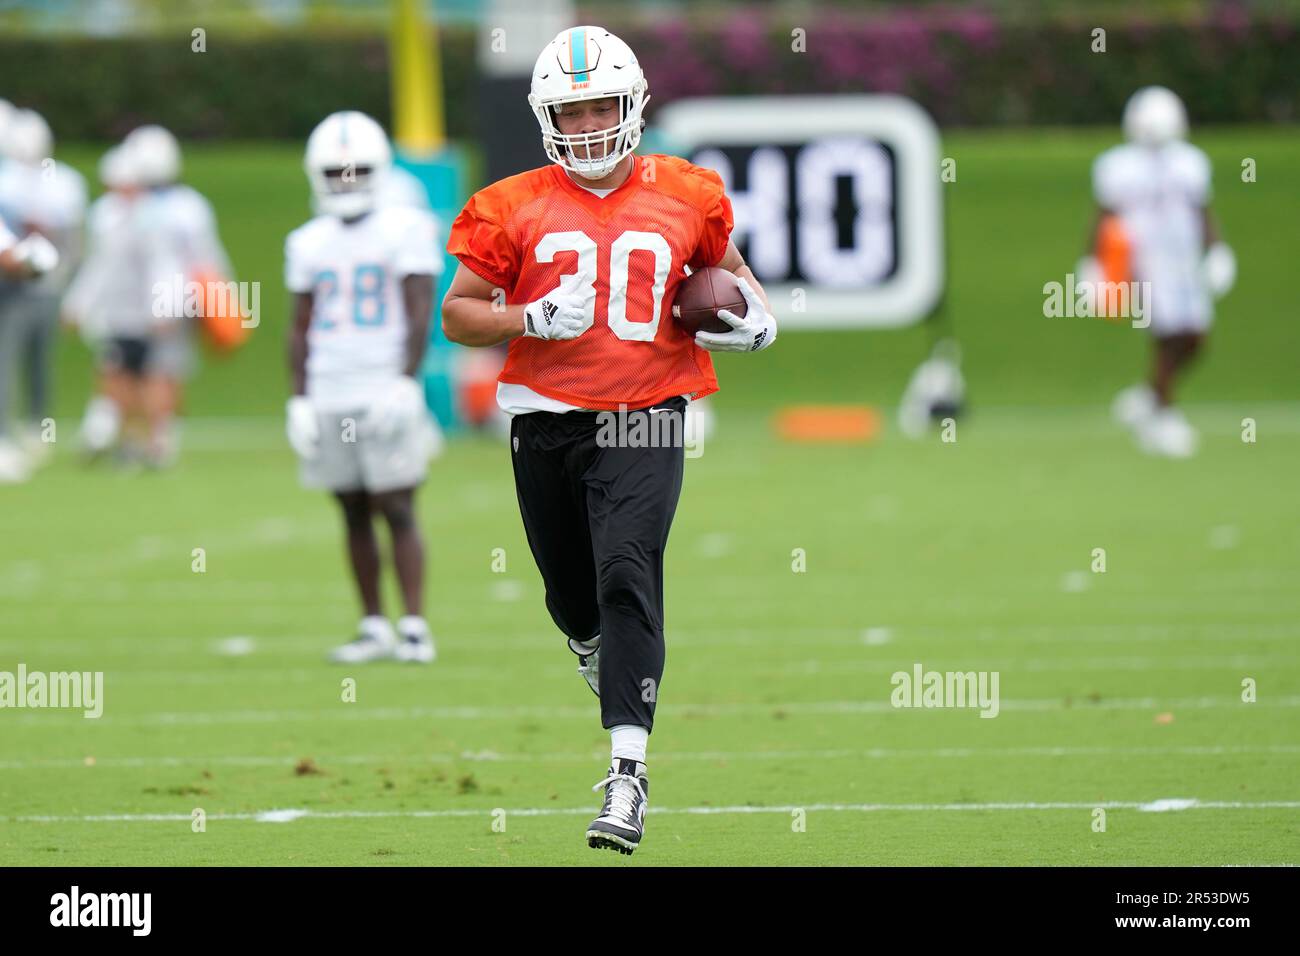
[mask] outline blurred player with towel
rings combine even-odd
[[[141,184],[130,153],[122,145],[109,150],[100,162],[100,176],[108,191],[92,204],[88,217],[87,258],[62,303],[65,320],[80,327],[83,337],[97,350],[100,379],[98,393],[88,404],[79,436],[84,450],[93,457],[109,451],[122,439],[124,454],[155,466],[167,463],[172,452],[168,390],[159,343],[176,334],[179,317],[172,314],[170,296],[158,301],[153,287],[181,270],[179,256],[142,201]]]
[[[1230,249],[1220,241],[1209,210],[1211,174],[1210,161],[1200,149],[1186,142],[1188,120],[1181,99],[1164,87],[1148,87],[1138,90],[1126,104],[1122,124],[1128,143],[1106,150],[1093,165],[1093,189],[1099,206],[1098,237],[1112,236],[1121,228],[1130,251],[1129,276],[1107,276],[1107,280],[1149,283],[1150,295],[1146,307],[1155,346],[1151,381],[1125,390],[1115,400],[1113,411],[1117,420],[1133,429],[1142,448],[1152,454],[1185,458],[1196,452],[1196,433],[1173,403],[1174,382],[1200,350],[1213,318],[1213,299],[1227,293],[1235,277],[1235,261]]]

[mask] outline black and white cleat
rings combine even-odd
[[[586,644],[575,641],[571,637],[568,642],[570,648],[579,658],[578,672],[588,684],[595,695],[599,698],[599,634],[592,642]]]
[[[588,827],[586,835],[588,845],[593,848],[608,848],[629,855],[638,847],[644,831],[644,820],[648,799],[648,780],[644,763],[616,757],[605,779],[592,787],[593,791],[605,787],[605,800],[599,815]]]

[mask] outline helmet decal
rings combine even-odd
[[[588,87],[590,83],[587,50],[587,36],[585,28],[577,28],[570,31],[569,39],[570,71],[572,75],[572,88],[576,90]]]

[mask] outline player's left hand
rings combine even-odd
[[[286,405],[286,429],[288,440],[296,453],[306,459],[313,459],[318,452],[320,436],[318,418],[309,398],[301,395],[291,396]]]
[[[1202,268],[1206,284],[1212,296],[1216,299],[1222,298],[1231,290],[1235,282],[1237,269],[1235,255],[1230,247],[1221,241],[1212,245],[1206,252],[1203,259]]]
[[[367,411],[366,424],[370,433],[382,439],[390,438],[404,428],[417,421],[426,411],[423,387],[411,377],[403,375],[398,377],[379,394]]]
[[[731,326],[731,332],[718,333],[703,331],[697,332],[695,339],[697,345],[711,352],[720,351],[747,352],[761,350],[771,345],[776,338],[777,330],[775,319],[767,310],[762,300],[744,278],[737,277],[737,283],[747,306],[746,314],[741,318],[728,310],[718,310],[717,315]]]

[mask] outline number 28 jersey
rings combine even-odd
[[[671,306],[688,264],[693,270],[717,264],[725,254],[733,223],[732,208],[717,174],[672,156],[636,156],[630,177],[602,199],[574,183],[559,165],[551,165],[502,180],[474,194],[451,227],[448,248],[467,268],[502,291],[506,305],[527,304],[558,288],[564,275],[576,275],[587,302],[586,327],[575,339],[556,342],[521,336],[512,340],[500,382],[525,386],[540,394],[580,408],[603,410],[644,407],[674,395],[690,394],[698,398],[718,390],[711,359],[671,317]]]
[[[286,287],[293,293],[313,293],[313,313],[307,336],[306,390],[315,405],[324,410],[346,410],[363,406],[373,398],[373,392],[404,372],[408,331],[401,281],[408,275],[437,275],[442,269],[435,218],[423,211],[396,206],[379,208],[351,224],[332,216],[318,216],[290,234],[286,243]]]

